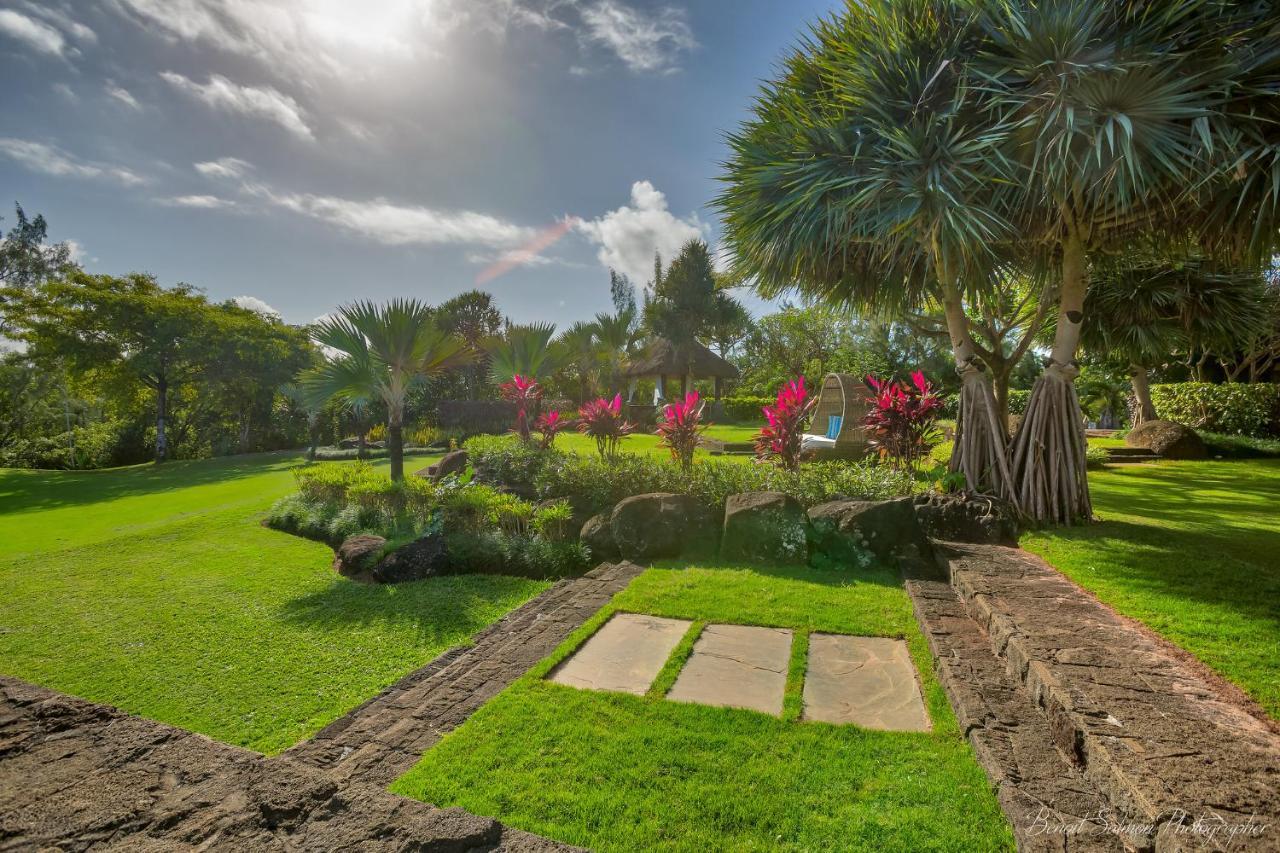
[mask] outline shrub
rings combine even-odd
[[[736,422],[759,423],[763,418],[763,408],[775,402],[774,398],[751,396],[737,396],[724,398],[720,401],[724,409],[727,418]]]
[[[1106,448],[1095,445],[1088,445],[1086,448],[1086,457],[1087,467],[1094,468],[1101,467],[1109,461],[1109,454]]]
[[[512,430],[524,442],[530,442],[532,423],[540,409],[543,392],[541,387],[533,378],[515,374],[510,381],[501,385],[501,392],[504,400],[515,404],[516,408],[515,422]]]
[[[1151,386],[1152,399],[1160,418],[1178,422],[1197,429],[1221,433],[1259,437],[1280,436],[1280,385],[1265,383],[1221,383],[1186,382],[1173,384],[1160,384]]]
[[[700,438],[706,427],[702,422],[703,407],[699,404],[699,396],[695,390],[686,395],[685,400],[667,405],[663,408],[663,414],[656,431],[659,437],[659,444],[668,448],[672,455],[685,471],[689,471],[692,465],[694,454]]]
[[[622,413],[622,397],[618,393],[611,402],[601,398],[584,404],[579,410],[578,431],[594,438],[601,457],[612,459],[616,457],[620,441],[634,431],[634,425],[627,421]]]
[[[440,490],[441,498],[440,505],[446,529],[479,532],[496,528],[512,536],[527,535],[533,515],[534,505],[512,494],[498,491],[489,485],[474,483],[468,483]]]
[[[864,419],[870,445],[877,450],[882,459],[888,459],[895,468],[914,469],[919,459],[941,440],[935,425],[943,403],[921,371],[911,373],[911,383],[881,380],[874,376],[868,376],[866,382],[874,393],[873,404]]]
[[[489,483],[498,483],[526,494],[532,494],[537,473],[548,458],[558,455],[558,451],[550,449],[544,450],[535,445],[522,443],[510,435],[502,436],[477,436],[467,440],[464,445],[477,480]]]
[[[497,573],[539,578],[560,577],[582,573],[589,565],[589,554],[586,548],[578,542],[552,541],[539,536],[531,537],[514,537],[498,531],[489,530],[478,532],[455,532],[447,534],[445,539],[450,571],[458,573],[492,574]]]
[[[568,541],[578,531],[572,530],[573,511],[572,507],[567,500],[558,500],[551,503],[534,507],[531,526],[535,535],[542,537],[551,541]]]
[[[818,398],[809,398],[801,376],[779,388],[775,404],[764,406],[763,413],[767,423],[755,440],[757,455],[762,458],[774,458],[785,468],[793,471],[798,469],[804,422],[816,404]]]

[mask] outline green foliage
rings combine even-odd
[[[742,423],[759,424],[764,423],[763,406],[774,404],[775,398],[767,396],[736,396],[724,398],[720,401],[724,408],[727,417],[730,421]]]
[[[1280,385],[1268,383],[1223,383],[1183,382],[1185,383],[1151,385],[1152,399],[1161,418],[1176,421],[1198,429],[1230,434],[1260,437],[1280,435]]]
[[[1280,457],[1280,438],[1261,438],[1249,436],[1231,435],[1206,431],[1201,431],[1200,436],[1205,442],[1211,456],[1232,459],[1247,459]]]
[[[1089,468],[1097,468],[1106,464],[1109,460],[1109,455],[1106,447],[1090,443],[1086,448],[1086,463]]]

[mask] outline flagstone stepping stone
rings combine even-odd
[[[866,728],[905,731],[927,731],[930,727],[905,640],[896,639],[812,633],[809,640],[807,671],[803,691],[803,719],[834,723],[852,723]]]
[[[550,681],[580,688],[644,695],[692,623],[688,621],[637,614],[623,613],[614,616],[552,673]]]
[[[690,656],[666,698],[673,700],[716,706],[745,708],[775,715],[781,714],[793,632],[782,629],[734,625],[708,625],[697,640]]]

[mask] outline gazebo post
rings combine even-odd
[[[717,375],[714,379],[714,390],[713,392],[714,400],[718,402],[721,398],[722,394],[722,378]]]

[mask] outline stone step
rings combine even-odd
[[[1280,850],[1280,736],[1248,700],[1189,656],[1106,607],[1033,554],[999,546],[948,543],[941,549],[952,583],[967,612],[984,630],[990,647],[1022,691],[1042,711],[1056,750],[1103,794],[1117,823],[1148,825],[1150,830],[1124,836],[1135,849],[1174,850],[1227,849],[1226,832],[1234,832],[1232,849]]]
[[[993,652],[988,636],[969,614],[953,588],[943,580],[909,579],[906,584],[918,621],[928,641],[940,682],[947,694],[961,728],[983,768],[1012,827],[1020,851],[1124,851],[1121,837],[1104,829],[1095,819],[1109,808],[1109,802],[1085,775],[1054,749],[1048,721]]]

